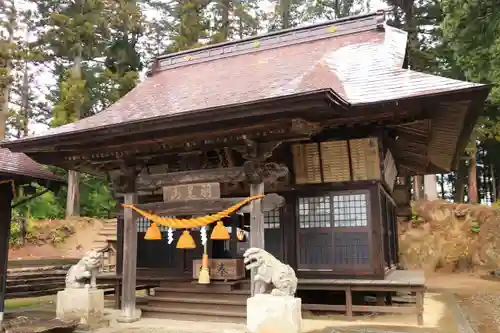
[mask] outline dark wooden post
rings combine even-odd
[[[136,306],[136,278],[137,256],[137,225],[135,212],[129,208],[124,208],[123,243],[123,253],[122,276],[123,285],[122,288],[122,311],[123,319],[129,322],[138,319],[136,313],[135,304]],[[138,203],[137,194],[133,193],[125,193],[124,198],[125,204],[134,204]]]
[[[6,284],[8,260],[9,243],[11,220],[11,208],[12,192],[11,183],[0,184],[0,327],[2,326],[4,311],[4,307],[6,292]]]
[[[117,320],[121,322],[133,322],[139,320],[140,316],[140,312],[136,307],[136,280],[137,258],[137,229],[136,214],[131,208],[125,208],[123,222],[123,247],[122,278],[121,304],[122,314]],[[135,191],[135,181],[138,173],[135,168],[122,168],[123,175],[120,178],[120,184],[117,184],[123,189],[124,195],[124,204],[138,204],[138,197]]]
[[[116,274],[121,276],[123,271],[123,234],[124,228],[123,224],[124,214],[124,208],[120,205],[125,202],[123,197],[118,197],[117,218],[117,235],[116,248],[117,252],[116,261]]]
[[[261,200],[256,200],[251,202],[250,213],[250,247],[254,247],[263,249],[265,248],[264,225],[264,217]],[[264,194],[264,184],[265,183],[261,182],[256,184],[250,184],[250,195],[252,196],[262,194]],[[251,295],[254,296],[254,284],[255,272],[253,269],[251,272]]]
[[[279,146],[281,142],[258,143],[247,139],[245,146],[238,149],[247,162],[244,163],[243,167],[247,180],[250,185],[250,194],[251,196],[265,193],[264,184],[265,180],[272,182],[284,176],[288,173],[288,169],[284,166],[273,163],[265,163],[266,160],[271,157],[273,150]],[[264,224],[264,217],[262,204],[262,200],[255,200],[250,205],[250,247],[255,247],[265,249]],[[254,283],[255,273],[252,269],[251,274],[251,295],[254,296]]]

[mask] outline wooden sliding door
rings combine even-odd
[[[348,274],[370,269],[370,257],[369,253],[370,247],[369,218],[369,191],[362,190],[360,191],[330,192],[316,196],[298,197],[297,212],[299,228],[298,233],[298,270],[329,271]]]

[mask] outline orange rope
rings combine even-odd
[[[157,215],[144,211],[138,208],[133,205],[127,204],[121,204],[125,208],[130,208],[134,210],[141,215],[154,222],[161,225],[172,228],[179,229],[179,228],[186,229],[194,228],[208,225],[217,221],[233,213],[243,206],[254,200],[261,199],[265,196],[263,195],[254,195],[256,196],[249,197],[237,203],[231,207],[225,210],[220,212],[213,215],[208,215],[200,217],[188,219],[166,218],[161,217]]]

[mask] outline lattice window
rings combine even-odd
[[[137,218],[137,232],[146,232],[148,227],[151,225],[151,221],[150,220],[142,216]],[[167,232],[168,228],[164,226],[160,225],[158,225],[159,228],[161,232]],[[168,217],[173,218],[173,216],[162,216],[164,217]]]
[[[334,227],[365,227],[368,225],[367,202],[367,194],[352,194],[350,195],[335,195],[333,198],[333,213]]]
[[[267,212],[264,213],[264,228],[267,229],[279,229],[280,227],[280,214],[279,209]]]
[[[329,196],[319,196],[317,197],[305,197],[299,198],[299,224],[300,228],[326,228],[331,227],[331,201]]]
[[[138,232],[146,232],[146,231],[150,224],[150,221],[144,217],[140,217],[136,219],[137,231]]]

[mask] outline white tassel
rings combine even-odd
[[[208,227],[205,226],[201,227],[200,232],[200,233],[202,245],[206,245],[207,239],[207,228]]]
[[[174,230],[172,228],[168,228],[167,233],[167,240],[169,245],[172,244],[172,243],[174,239],[174,234],[173,236]]]

